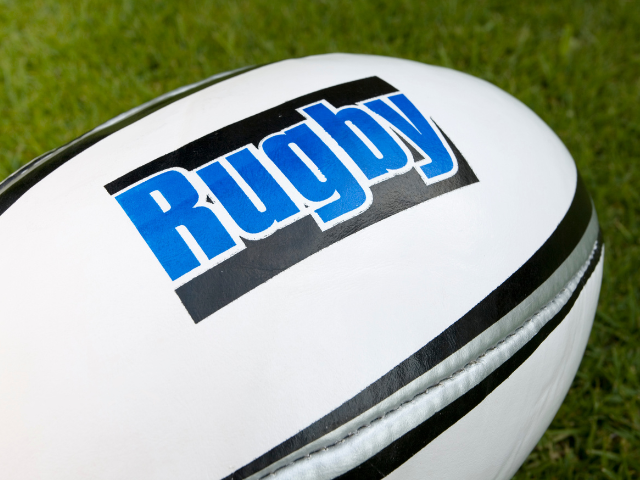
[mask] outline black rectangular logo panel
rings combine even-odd
[[[292,100],[211,133],[124,175],[104,187],[115,197],[172,279],[178,284],[176,292],[194,321],[199,322],[265,282],[317,252],[381,220],[435,197],[478,181],[464,157],[434,120],[423,115],[406,96],[380,78],[370,77],[321,90]],[[211,266],[187,282],[180,277],[208,262]],[[200,179],[208,186],[204,192]]]

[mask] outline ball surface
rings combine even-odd
[[[173,92],[125,114],[29,164],[0,185],[1,316],[0,461],[5,479],[314,479],[508,478],[514,474],[555,416],[577,370],[592,326],[602,276],[603,248],[595,211],[570,155],[556,135],[527,107],[493,85],[456,71],[393,58],[335,54],[291,60],[225,74]]]

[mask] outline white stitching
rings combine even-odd
[[[577,284],[592,261],[599,244],[597,239],[587,260],[570,281],[546,304],[537,311],[510,334],[506,336],[492,347],[489,348],[475,359],[470,361],[463,367],[437,383],[414,395],[411,399],[401,403],[397,406],[347,434],[342,438],[335,442],[301,456],[278,468],[272,472],[260,477],[259,480],[262,480],[275,475],[282,470],[290,468],[294,464],[306,460],[319,453],[324,452],[337,446],[345,442],[350,438],[359,434],[363,429],[371,427],[375,423],[383,419],[390,414],[399,410],[409,404],[413,402],[419,397],[428,393],[467,371],[471,366],[476,364],[489,353],[497,349],[509,339],[515,336],[539,315],[556,303],[563,293],[568,292],[568,287],[580,272],[580,277],[575,284]],[[570,291],[570,295],[574,292]]]

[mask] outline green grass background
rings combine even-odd
[[[640,255],[640,170],[637,163],[640,146],[640,3],[631,1],[473,1],[469,2],[371,1],[195,1],[105,0],[62,2],[27,0],[0,0],[0,179],[43,152],[63,144],[112,117],[172,89],[230,69],[304,55],[338,51],[390,55],[458,69],[490,81],[525,102],[557,132],[572,153],[596,203],[607,247],[603,288],[595,324],[584,359],[572,387],[555,420],[519,472],[516,478],[640,478]]]

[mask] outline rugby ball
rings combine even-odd
[[[570,155],[556,135],[527,107],[493,85],[457,71],[394,58],[335,54],[296,59],[227,73],[172,92],[110,121],[65,146],[37,158],[0,184],[0,308],[0,462],[3,479],[151,479],[272,480],[509,478],[515,473],[554,417],[577,371],[592,326],[602,277],[603,248],[596,213]]]

